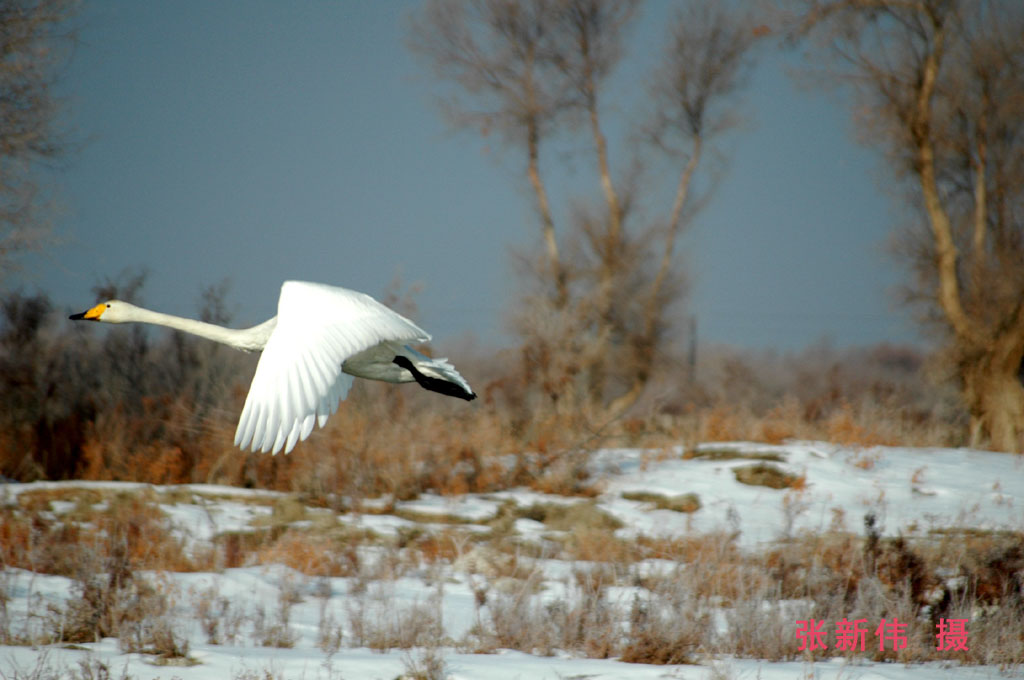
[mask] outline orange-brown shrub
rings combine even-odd
[[[354,545],[349,542],[339,542],[338,540],[301,531],[288,529],[277,540],[258,549],[256,555],[256,561],[260,564],[283,564],[304,574],[312,576],[341,577],[350,576],[358,572],[358,560]]]
[[[76,500],[76,508],[67,515],[54,517],[39,510],[48,509],[50,500],[63,498],[62,490],[52,491],[29,491],[20,493],[18,509],[3,508],[0,532],[4,539],[0,555],[5,565],[34,571],[75,577],[84,564],[103,564],[115,559],[124,563],[131,571],[146,570],[193,571],[210,567],[211,554],[189,554],[171,531],[166,518],[151,497],[144,493],[95,493],[69,497]]]
[[[778,405],[769,410],[759,424],[760,435],[756,439],[772,444],[779,444],[789,439],[802,438],[803,422],[801,416],[801,409],[797,401],[791,397],[787,397]]]
[[[826,420],[825,438],[829,441],[841,444],[865,446],[894,445],[900,443],[893,438],[887,436],[880,431],[881,422],[860,417],[849,404],[844,404]]]
[[[731,441],[746,439],[746,429],[741,426],[742,416],[735,408],[724,404],[719,404],[702,414],[700,434],[700,439],[704,441]]]
[[[616,538],[610,530],[593,527],[589,527],[573,533],[567,545],[567,555],[570,559],[612,564],[624,567],[640,559],[638,552],[634,547],[631,542]]]
[[[430,564],[438,562],[447,563],[452,563],[461,555],[463,539],[461,539],[449,530],[434,532],[417,537],[411,546],[416,550],[420,558]]]

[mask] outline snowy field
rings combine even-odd
[[[1024,531],[1024,457],[970,450],[843,447],[816,441],[773,446],[745,443],[705,445],[689,458],[677,451],[603,450],[591,459],[603,493],[593,501],[549,496],[526,490],[447,497],[425,495],[408,502],[366,501],[359,512],[336,514],[312,507],[297,523],[336,523],[386,539],[416,532],[448,531],[467,537],[457,560],[393,569],[394,551],[363,544],[358,561],[375,576],[312,577],[280,565],[247,566],[210,573],[148,574],[168,595],[173,632],[188,643],[187,661],[164,665],[151,654],[123,652],[117,638],[74,645],[0,646],[0,678],[180,678],[184,680],[316,679],[391,680],[400,677],[445,677],[457,679],[745,679],[942,680],[1008,677],[1020,670],[937,663],[910,665],[836,659],[813,662],[773,662],[728,658],[705,658],[695,665],[649,665],[575,656],[559,652],[530,654],[500,649],[488,654],[466,653],[466,643],[484,612],[473,589],[489,568],[470,540],[474,533],[485,534],[503,506],[592,503],[622,524],[614,532],[620,538],[687,536],[715,532],[738,534],[738,544],[750,550],[803,533],[838,529],[862,534],[864,514],[873,513],[885,535],[916,536],[941,528]],[[203,485],[168,488],[119,483],[65,482],[0,485],[0,503],[14,507],[20,493],[43,489],[83,488],[157,491],[161,507],[187,551],[200,551],[225,532],[247,532],[271,515],[276,493]],[[47,622],[47,613],[65,607],[74,590],[72,580],[9,568],[0,573],[0,612],[10,633],[30,640]],[[531,546],[538,598],[562,596],[578,565],[547,557],[537,548],[571,530],[520,517],[511,526],[515,539]],[[375,651],[351,643],[360,639],[354,626],[412,628],[420,615],[434,644],[406,650]],[[780,489],[740,483],[734,470],[766,462],[800,481]],[[659,507],[658,497],[671,500],[692,493],[699,498],[700,510],[685,513]],[[641,595],[637,586],[609,587],[610,605],[625,607]],[[74,504],[54,500],[47,511],[55,516],[71,511]],[[637,567],[655,572],[675,566],[653,559]],[[287,642],[283,648],[267,642],[268,636]]]

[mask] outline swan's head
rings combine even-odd
[[[117,300],[110,300],[105,302],[98,304],[84,312],[70,315],[68,319],[77,320],[86,320],[99,321],[111,323],[122,323],[134,320],[133,312],[136,308],[132,304]]]

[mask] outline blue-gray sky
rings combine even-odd
[[[168,3],[117,1],[84,3],[81,39],[63,83],[69,119],[82,146],[55,177],[60,183],[62,245],[29,260],[20,285],[47,291],[58,305],[76,310],[92,303],[91,286],[130,267],[149,270],[143,303],[169,313],[194,315],[200,286],[229,279],[236,324],[256,323],[274,314],[280,281],[295,278],[342,285],[381,296],[394,278],[420,286],[417,320],[441,341],[472,334],[484,344],[508,344],[503,322],[515,284],[507,248],[531,243],[538,232],[517,154],[472,134],[453,134],[440,118],[433,100],[437,87],[406,46],[410,2],[179,1]],[[713,200],[682,243],[694,286],[688,309],[698,318],[701,340],[750,347],[798,348],[827,336],[838,345],[917,339],[907,313],[891,303],[901,270],[883,253],[886,236],[895,219],[891,200],[880,190],[881,158],[855,143],[848,109],[825,93],[798,89],[784,71],[797,58],[769,51],[753,74],[741,109],[747,122],[725,141],[728,164]],[[669,2],[649,4],[628,43],[637,63],[656,58]],[[622,119],[640,107],[642,91],[636,90],[608,105]],[[573,159],[573,191],[592,186],[587,157]]]

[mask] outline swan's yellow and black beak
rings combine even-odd
[[[108,306],[104,303],[95,306],[84,312],[70,315],[68,319],[75,320],[90,320],[99,321],[102,314]]]

